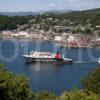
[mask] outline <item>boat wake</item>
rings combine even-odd
[[[86,63],[99,63],[100,65],[100,63],[99,59],[98,61],[75,61],[72,63],[83,63],[81,64]]]

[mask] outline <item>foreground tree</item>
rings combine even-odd
[[[94,92],[95,93],[99,94],[100,92],[100,67],[91,72],[86,76],[84,80],[82,80],[82,85],[83,89]]]
[[[98,68],[94,71],[89,74],[85,79],[82,86],[84,87],[84,90],[77,90],[76,88],[72,88],[74,89],[68,92],[67,91],[62,93],[61,96],[57,97],[55,94],[51,93],[44,91],[46,92],[41,92],[34,94],[33,93],[29,87],[27,83],[27,79],[23,76],[17,75],[15,75],[5,69],[4,69],[2,65],[0,65],[0,100],[99,100],[100,98],[100,94],[99,96],[100,90],[100,68]],[[86,91],[87,90],[89,91]],[[96,94],[97,93],[99,94]]]
[[[32,100],[33,98],[33,94],[27,83],[27,81],[25,77],[24,76],[14,75],[13,74],[6,70],[2,67],[0,67],[0,99],[3,100]]]
[[[60,96],[60,100],[99,100],[100,96],[96,94],[94,94],[91,92],[86,93],[85,91],[81,90],[79,91],[78,89],[77,91],[73,91],[61,93],[63,94]]]
[[[56,95],[52,93],[44,91],[45,92],[40,92],[35,94],[35,98],[33,99],[38,100],[58,100]]]

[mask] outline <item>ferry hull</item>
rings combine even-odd
[[[30,63],[41,62],[55,62],[68,63],[73,63],[72,59],[65,59],[65,60],[61,58],[62,59],[57,60],[53,58],[34,58],[28,57],[24,57],[26,61],[26,63]]]

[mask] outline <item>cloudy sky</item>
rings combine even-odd
[[[33,12],[47,10],[55,9],[59,10],[62,9],[60,10],[66,9],[79,10],[83,10],[96,8],[100,8],[100,0],[0,0],[0,12],[5,12],[10,11],[8,12],[17,11],[35,11]]]

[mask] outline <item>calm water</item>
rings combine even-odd
[[[100,64],[91,61],[94,61],[100,57],[100,48],[86,49],[69,49],[64,47],[60,47],[60,44],[43,41],[38,41],[20,40],[0,40],[0,63],[3,63],[6,67],[7,69],[16,74],[23,74],[27,76],[30,79],[29,84],[33,91],[36,92],[43,90],[45,90],[59,94],[64,91],[66,90],[70,90],[73,86],[75,86],[79,89],[81,88],[80,83],[80,81],[87,73],[95,68],[100,66]],[[25,54],[30,53],[28,52],[32,50],[48,51],[53,52],[59,51],[60,53],[65,55],[66,57],[71,58],[75,61],[74,62],[73,64],[66,64],[48,63],[39,63],[29,64],[25,64],[25,61],[22,55]],[[84,63],[79,63],[82,62]]]

